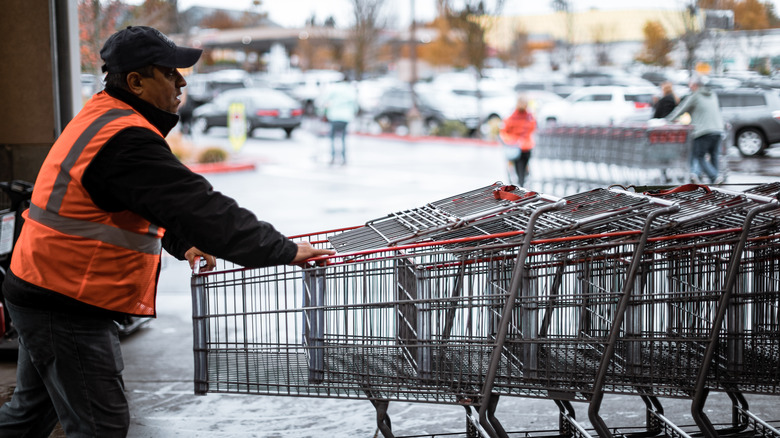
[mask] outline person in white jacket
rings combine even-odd
[[[336,144],[336,136],[340,137],[341,148],[340,152],[341,164],[346,164],[346,137],[348,124],[355,118],[358,113],[359,107],[356,89],[346,80],[341,82],[335,83],[327,91],[322,103],[325,116],[330,124],[331,156],[330,164],[335,164],[337,155]]]
[[[689,112],[693,128],[693,146],[691,166],[691,176],[692,182],[699,183],[699,172],[703,171],[712,183],[717,184],[723,182],[719,176],[718,161],[719,149],[724,129],[724,122],[721,114],[717,95],[705,86],[700,77],[694,77],[689,84],[690,92],[670,114],[664,118],[668,121],[674,121],[684,114]]]

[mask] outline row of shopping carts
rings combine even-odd
[[[533,150],[530,180],[533,187],[550,187],[552,192],[561,191],[566,194],[614,184],[628,185],[665,184],[679,184],[687,182],[690,176],[690,157],[692,146],[691,125],[669,125],[653,126],[637,123],[633,124],[603,126],[551,125],[539,130],[537,137],[537,147]],[[725,168],[726,160],[721,160]]]
[[[510,436],[495,415],[499,397],[528,397],[553,400],[561,411],[557,436],[618,436],[599,412],[605,393],[640,397],[647,409],[643,436],[741,435],[780,437],[777,425],[750,412],[745,394],[779,395],[780,387],[780,206],[776,197],[780,182],[738,192],[690,184],[642,194],[622,187],[600,188],[560,198],[497,183],[368,222],[363,226],[295,237],[339,252],[312,260],[303,267],[279,266],[252,270],[224,263],[218,271],[193,274],[195,393],[229,393],[369,399],[378,411],[377,429],[386,437],[394,437],[387,411],[389,401],[454,404],[466,408],[466,436]],[[703,409],[710,392],[726,393],[733,402],[734,419],[726,426],[714,425]],[[696,431],[683,428],[666,418],[661,398],[690,399]],[[588,403],[589,430],[576,420],[571,402]]]

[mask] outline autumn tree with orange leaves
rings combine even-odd
[[[734,12],[734,24],[735,30],[761,30],[770,28],[772,21],[777,19],[773,17],[774,13],[771,3],[757,0],[699,0],[698,5],[699,9],[707,9],[730,10]]]
[[[79,35],[80,41],[81,71],[86,72],[93,72],[100,76],[102,63],[99,52],[108,37],[128,25],[141,24],[157,28],[166,34],[178,31],[177,18],[177,0],[147,0],[139,6],[131,6],[126,4],[121,0],[78,0]]]
[[[99,52],[107,38],[116,31],[121,24],[117,21],[128,12],[128,7],[120,0],[103,1],[97,0],[78,0],[78,6],[81,71],[100,74],[100,69],[103,63],[100,57]]]
[[[644,64],[661,66],[665,67],[670,66],[672,62],[669,56],[674,47],[674,41],[667,37],[666,31],[661,23],[656,20],[646,22],[643,31],[645,38],[643,48],[641,52],[636,59]]]
[[[451,66],[457,68],[464,68],[468,66],[468,60],[465,55],[466,52],[463,40],[452,27],[447,17],[439,16],[428,26],[437,30],[437,37],[429,43],[418,47],[418,52],[419,58],[434,66]]]
[[[734,9],[735,27],[740,30],[761,30],[770,28],[768,11],[767,6],[757,0],[744,0],[735,4]]]

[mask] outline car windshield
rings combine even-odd
[[[254,92],[251,94],[252,102],[259,106],[295,106],[296,102],[291,98],[283,93],[268,89],[261,92]]]

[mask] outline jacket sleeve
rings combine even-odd
[[[166,231],[162,238],[162,247],[170,254],[179,260],[184,260],[186,251],[193,246],[179,238],[173,232],[166,230]]]
[[[259,220],[254,213],[239,206],[235,200],[215,190],[205,178],[191,171],[176,158],[162,138],[143,128],[128,128],[106,143],[85,172],[83,183],[95,203],[107,211],[129,210],[166,229],[166,237],[163,242],[171,254],[180,258],[191,245],[208,253],[247,267],[258,267],[290,263],[297,253],[297,245],[279,232],[269,223]]]
[[[690,112],[690,111],[695,105],[695,94],[692,94],[685,97],[672,111],[672,112],[664,118],[668,121],[674,121],[686,112]]]

